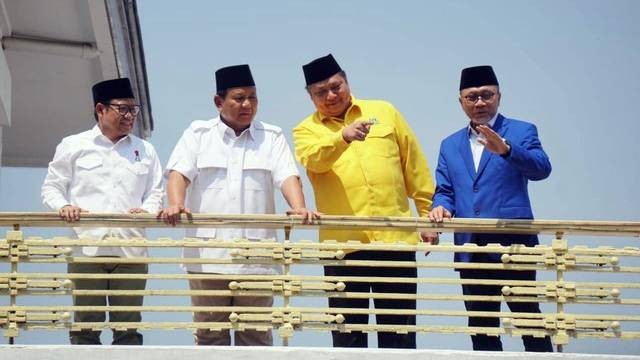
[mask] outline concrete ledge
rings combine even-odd
[[[640,360],[640,356],[604,355],[561,353],[546,354],[542,353],[508,352],[481,352],[438,350],[363,349],[345,349],[301,347],[222,347],[170,346],[82,346],[60,345],[0,345],[0,359],[23,360],[85,359],[96,360],[173,360],[178,359],[183,360],[210,359],[243,360],[255,359],[266,360],[296,359],[311,360],[350,360],[366,358],[368,360],[489,360],[512,359],[533,360],[558,359],[569,360]]]

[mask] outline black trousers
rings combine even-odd
[[[536,271],[530,271],[482,270],[460,270],[460,279],[467,279],[515,280],[528,280],[532,281],[536,279]],[[483,334],[471,335],[474,350],[495,351],[503,351],[502,344],[500,337]],[[540,338],[536,338],[532,336],[522,336],[525,351],[538,352],[552,352],[553,348],[549,337]],[[501,295],[501,285],[462,285],[463,295],[497,296]],[[501,302],[487,301],[465,301],[465,306],[467,311],[485,311],[500,312]],[[513,312],[519,312],[540,313],[539,303],[534,302],[507,302],[509,309]],[[500,327],[500,318],[478,317],[469,317],[468,324],[471,327]]]
[[[122,264],[106,263],[102,264],[70,263],[67,268],[69,273],[127,274],[146,274],[148,270],[148,264]],[[73,281],[75,289],[80,290],[144,290],[146,285],[146,279],[77,279]],[[108,301],[109,306],[141,306],[143,302],[143,296],[91,296],[73,296],[73,302],[75,306],[106,306]],[[136,329],[116,330],[114,328],[112,345],[143,345],[143,336]],[[70,344],[101,344],[100,338],[101,332],[88,329],[84,329],[80,331],[70,331]],[[109,312],[109,318],[110,322],[141,322],[141,312]],[[87,312],[75,312],[74,316],[75,322],[104,322],[106,318],[105,312],[89,311]]]
[[[325,266],[324,270],[325,276],[363,276],[363,282],[345,282],[347,292],[403,293],[416,294],[417,288],[416,283],[382,283],[365,281],[369,277],[398,277],[417,278],[417,268],[401,268],[377,266],[370,267],[364,266]],[[346,255],[344,260],[375,260],[398,261],[415,261],[415,252],[371,251],[358,251]],[[414,331],[407,334],[398,334],[394,332],[377,332],[378,346],[382,348],[416,348],[416,335]],[[354,331],[350,333],[343,333],[339,331],[332,331],[333,347],[368,347],[367,334],[360,331]],[[376,315],[376,323],[380,325],[416,325],[416,315]],[[416,309],[416,300],[374,299],[374,305],[376,309]],[[369,308],[369,299],[329,298],[329,307],[336,308]],[[368,324],[368,314],[344,314],[346,324]]]

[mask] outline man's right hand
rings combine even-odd
[[[370,128],[373,123],[370,121],[356,121],[351,124],[343,129],[342,134],[344,140],[348,143],[350,143],[355,140],[360,141],[364,141],[368,133]]]
[[[174,226],[180,221],[180,214],[184,213],[191,216],[191,210],[181,205],[174,205],[165,208],[159,211],[156,218],[162,219],[165,223],[169,225]]]
[[[60,208],[58,212],[61,217],[67,222],[69,223],[77,221],[80,219],[80,213],[82,212],[86,212],[88,211],[84,210],[77,206],[71,205],[66,205],[61,208]]]
[[[437,207],[433,209],[430,211],[428,216],[431,222],[439,222],[437,223],[443,222],[444,217],[445,218],[449,219],[453,216],[452,215],[447,209],[442,206],[437,206]]]

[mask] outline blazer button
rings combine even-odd
[[[473,191],[477,193],[479,190],[476,186],[475,188],[474,186]]]
[[[477,209],[475,209],[475,214],[476,216],[480,215],[480,211]]]

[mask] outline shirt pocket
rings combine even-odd
[[[246,190],[261,191],[269,191],[273,186],[273,182],[271,170],[268,159],[266,157],[255,154],[246,153],[243,167],[244,187]]]
[[[151,165],[151,161],[148,159],[144,159],[140,161],[128,162],[124,166],[125,170],[123,173],[124,177],[120,180],[125,187],[124,190],[129,192],[134,200],[141,202],[147,185],[147,179]]]
[[[377,124],[372,125],[364,143],[367,154],[372,156],[391,157],[399,156],[398,148],[394,134],[393,127]]]
[[[76,159],[76,165],[79,171],[97,171],[103,165],[103,161],[101,157],[97,154],[89,154],[89,155]]]
[[[212,155],[209,153],[198,154],[196,161],[196,165],[198,173],[196,182],[198,187],[203,190],[208,189],[221,189],[226,187],[226,181],[227,163],[225,158],[218,156]]]
[[[126,169],[130,171],[132,173],[137,176],[143,176],[148,174],[151,163],[151,161],[147,159],[143,159],[145,160],[138,161],[131,163],[126,164]]]

